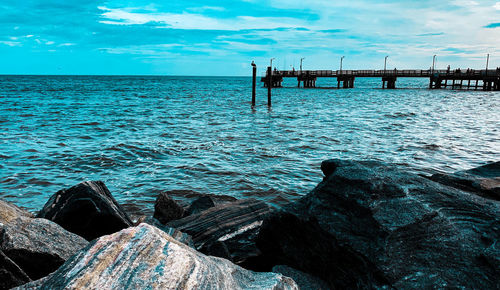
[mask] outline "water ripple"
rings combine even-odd
[[[254,197],[278,206],[307,193],[323,178],[319,166],[322,160],[329,158],[375,159],[408,166],[417,173],[449,172],[472,167],[500,158],[500,94],[496,92],[471,92],[446,90],[428,91],[426,80],[398,80],[398,86],[416,89],[380,90],[380,79],[355,80],[357,88],[345,90],[283,88],[273,91],[273,108],[268,110],[266,104],[266,89],[259,87],[257,91],[257,107],[252,111],[249,102],[251,78],[172,77],[0,76],[0,169],[0,196],[32,210],[39,210],[50,195],[60,189],[88,179],[99,179],[104,181],[118,200],[133,211],[151,211],[155,196],[162,191],[170,191],[175,198],[186,202],[204,193],[237,197]],[[336,83],[329,80],[319,80],[318,85],[335,87]]]

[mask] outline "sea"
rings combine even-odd
[[[156,196],[163,191],[169,191],[174,199],[184,204],[202,194],[226,195],[238,198],[255,198],[279,207],[308,193],[322,180],[321,161],[333,158],[360,160],[376,160],[391,163],[419,174],[447,173],[467,169],[500,159],[500,92],[453,90],[428,90],[428,79],[398,79],[395,90],[381,89],[381,79],[356,79],[354,89],[337,89],[335,79],[320,79],[314,89],[297,88],[295,79],[286,80],[283,87],[272,90],[272,107],[267,107],[267,90],[258,82],[256,107],[251,106],[251,77],[131,76],[4,76],[0,77],[0,198],[34,211],[41,209],[51,194],[86,180],[102,180],[120,204],[138,214],[151,214]]]

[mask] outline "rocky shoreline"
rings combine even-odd
[[[233,198],[203,195],[184,208],[164,192],[157,197],[153,216],[140,218],[135,222],[113,197],[103,182],[87,181],[55,193],[38,213],[34,215],[10,203],[0,200],[0,289],[43,289],[78,288],[107,289],[118,288],[193,289],[303,289],[356,288],[457,288],[500,289],[500,161],[480,167],[447,175],[420,176],[381,162],[338,160],[325,160],[321,166],[325,179],[306,196],[279,209],[272,209],[264,202],[253,199],[237,200]]]

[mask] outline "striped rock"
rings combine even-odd
[[[274,273],[257,273],[241,268],[224,259],[207,256],[174,239],[164,232],[153,226],[143,223],[136,227],[128,228],[114,234],[102,237],[92,242],[84,249],[69,260],[57,271],[47,278],[24,285],[20,289],[145,289],[298,289],[296,283],[290,278]]]
[[[188,234],[192,237],[195,247],[202,252],[212,254],[210,249],[216,244],[224,243],[230,254],[230,258],[236,263],[244,262],[247,258],[260,255],[260,253],[255,245],[255,240],[264,219],[270,212],[270,208],[266,203],[253,199],[245,199],[241,200],[220,204],[198,213],[170,222],[167,225]]]

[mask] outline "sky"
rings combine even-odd
[[[433,55],[437,55],[436,68],[485,68],[487,55],[490,54],[489,67],[500,67],[500,2],[485,0],[457,0],[451,1],[419,0],[353,0],[345,1],[323,0],[220,0],[192,1],[92,0],[0,0],[0,74],[162,75],[190,75],[245,76],[251,75],[251,61],[255,61],[261,74],[273,57],[273,65],[279,69],[298,69],[303,57],[303,69],[339,69],[341,55],[344,69],[383,69],[385,55],[388,68],[409,69],[428,69],[432,64]]]

